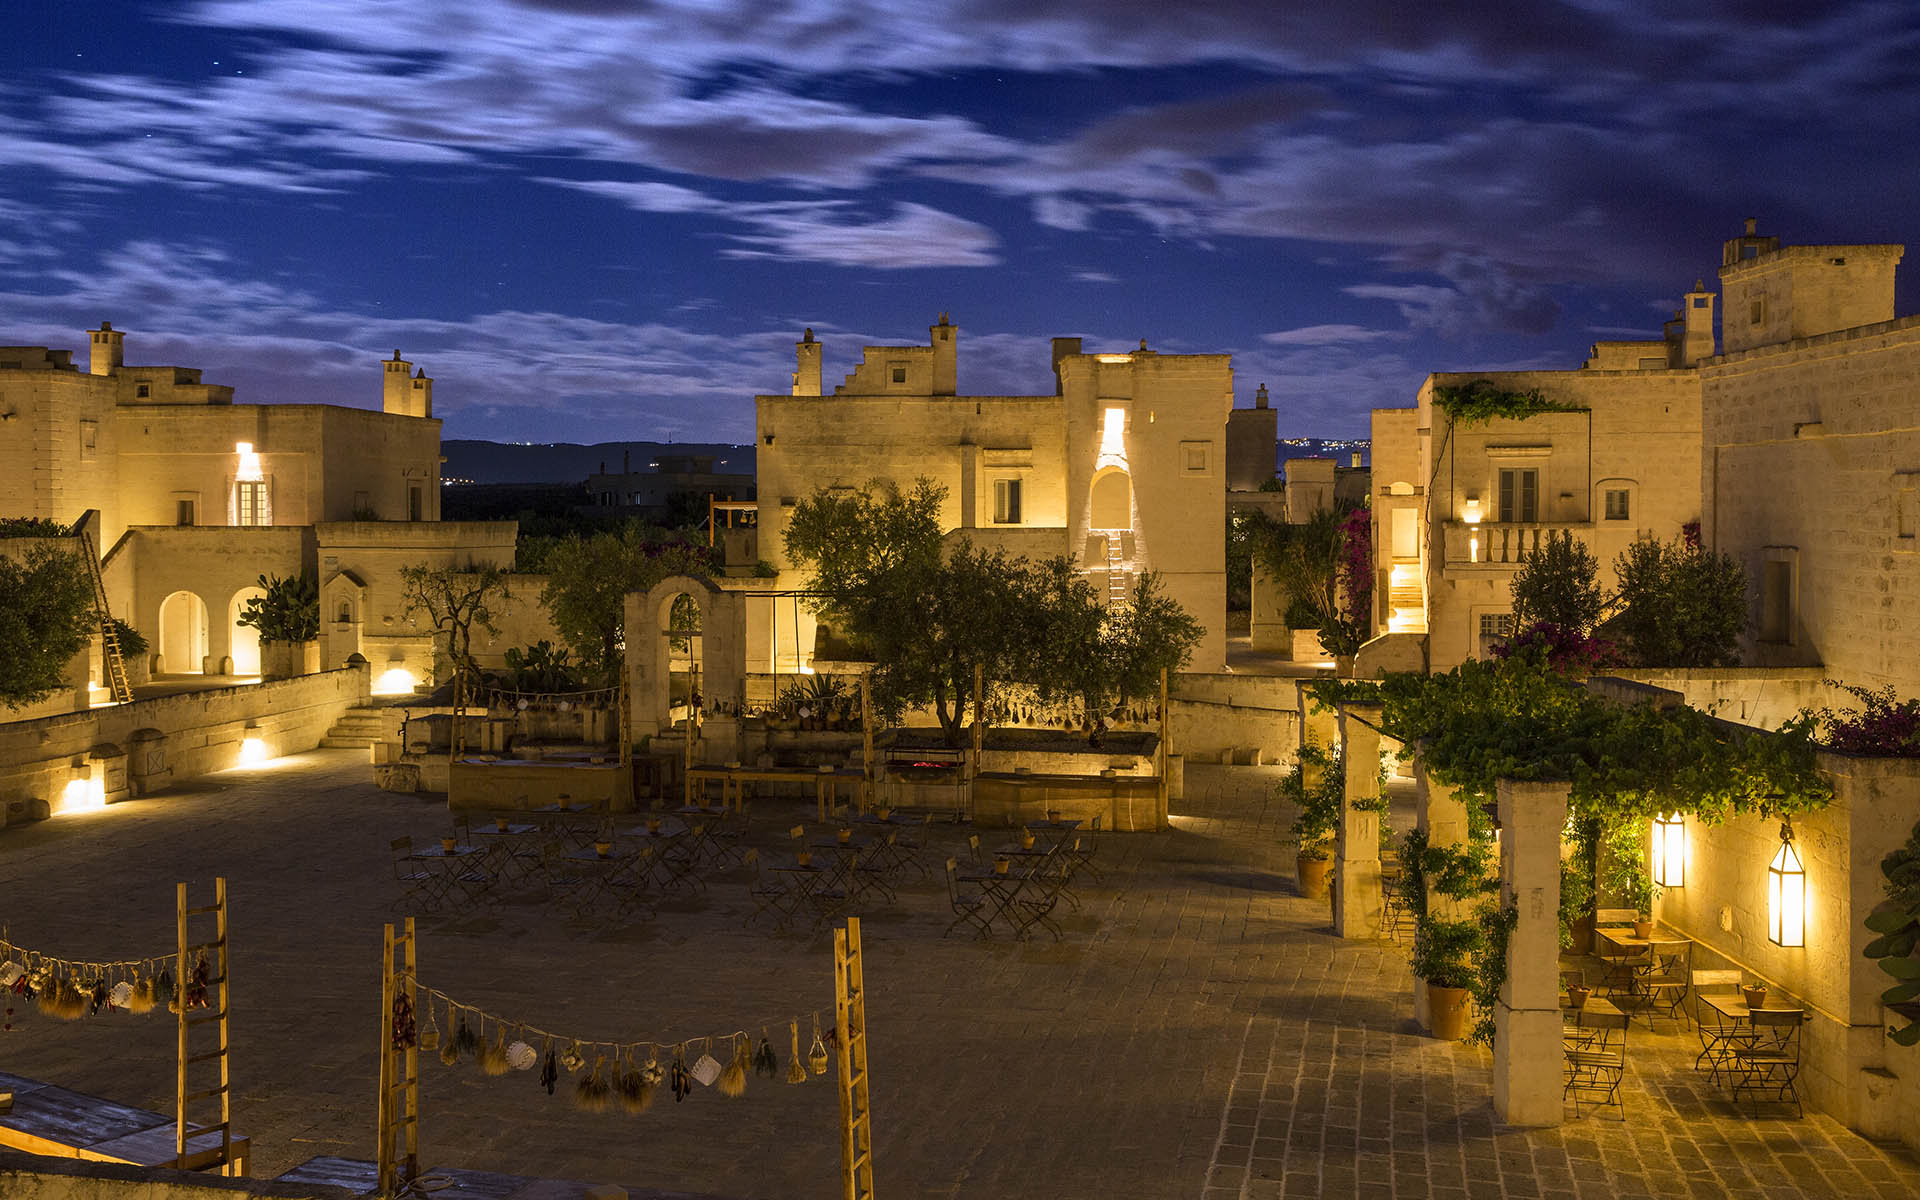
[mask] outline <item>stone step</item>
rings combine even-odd
[[[366,750],[378,740],[376,737],[336,736],[329,734],[321,739],[319,744],[323,748],[333,748]]]

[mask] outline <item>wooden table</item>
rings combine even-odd
[[[744,783],[749,782],[788,782],[813,784],[820,820],[826,820],[837,800],[841,784],[854,784],[856,806],[863,809],[867,806],[868,790],[864,771],[841,769],[827,771],[792,768],[696,767],[686,771],[688,800],[698,788],[703,794],[706,783],[717,781],[721,784],[721,807],[740,811],[744,806]]]
[[[177,1119],[131,1107],[26,1078],[0,1073],[0,1089],[14,1092],[12,1111],[0,1114],[0,1146],[44,1156],[165,1168],[177,1163]],[[189,1125],[187,1149],[190,1155],[219,1149],[220,1132]],[[250,1139],[236,1133],[231,1136],[231,1163],[222,1173],[246,1175]]]

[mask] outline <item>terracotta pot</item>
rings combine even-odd
[[[509,819],[504,817],[496,818],[496,828],[498,832],[505,833],[509,827]]]
[[[1425,984],[1427,989],[1430,1033],[1435,1039],[1454,1041],[1460,1040],[1465,1036],[1469,1009],[1469,989],[1438,986],[1430,981]]]
[[[1021,839],[1021,845],[1023,849],[1032,849],[1035,843],[1035,837],[1031,834],[1024,834]]]
[[[1632,922],[1633,933],[1636,938],[1644,940],[1649,939],[1653,934],[1654,924],[1651,920],[1641,921]]]
[[[661,825],[661,821],[657,818],[649,818],[646,823],[647,831],[651,834],[656,834],[660,831]]]
[[[451,854],[456,850],[457,840],[453,837],[442,837],[441,842],[443,853]]]
[[[842,844],[849,844],[852,835],[851,830],[845,829],[837,830],[837,839]]]
[[[1750,1009],[1757,1009],[1766,1007],[1768,991],[1766,987],[1743,986],[1741,990],[1744,1001]]]
[[[1329,894],[1329,878],[1332,867],[1330,858],[1308,858],[1303,856],[1297,859],[1296,874],[1301,895],[1307,899],[1316,900],[1326,899]]]
[[[797,854],[796,859],[799,866],[804,867],[810,866],[811,860],[811,855],[810,851],[802,851]]]
[[[1010,865],[1010,861],[1004,858],[1000,858],[995,861],[994,867],[996,874],[1004,875],[1009,873]]]
[[[595,843],[595,850],[597,855],[602,858],[610,857],[613,849],[613,843],[606,841],[600,841]]]
[[[1576,1010],[1583,1009],[1584,1005],[1591,995],[1592,991],[1591,987],[1581,986],[1573,986],[1568,989],[1569,1008]]]
[[[1351,679],[1354,673],[1355,655],[1335,655],[1334,659],[1337,679]]]

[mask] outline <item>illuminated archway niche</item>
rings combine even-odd
[[[1133,529],[1131,476],[1123,467],[1103,467],[1095,474],[1091,486],[1089,510],[1089,527],[1096,531],[1124,531]]]
[[[159,647],[163,671],[174,674],[202,673],[208,642],[208,611],[204,601],[195,593],[183,590],[168,595],[160,606],[160,628]]]
[[[246,587],[235,593],[229,606],[230,652],[233,674],[237,676],[258,676],[261,672],[259,632],[254,626],[240,625],[239,620],[250,598],[266,596],[262,588]]]

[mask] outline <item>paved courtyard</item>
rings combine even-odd
[[[940,938],[948,918],[942,882],[914,886],[865,921],[879,1196],[1219,1200],[1244,1197],[1908,1197],[1920,1194],[1920,1165],[1903,1152],[1866,1143],[1824,1117],[1746,1119],[1693,1077],[1681,1038],[1637,1038],[1625,1116],[1592,1116],[1549,1131],[1504,1130],[1492,1121],[1489,1054],[1420,1037],[1412,1027],[1405,953],[1392,943],[1343,944],[1327,932],[1327,906],[1294,896],[1273,769],[1193,767],[1171,831],[1111,839],[1100,850],[1107,881],[1087,888],[1060,944]],[[146,956],[171,949],[173,884],[228,877],[233,911],[235,1120],[254,1140],[254,1174],[273,1176],[315,1155],[372,1158],[380,932],[396,893],[387,843],[403,833],[424,842],[447,828],[442,804],[376,791],[360,752],[320,751],[211,777],[166,796],[0,833],[0,897],[12,941],[78,959]],[[788,1016],[832,1009],[830,940],[745,930],[746,877],[717,880],[704,900],[664,906],[654,921],[611,930],[576,924],[551,905],[518,902],[422,926],[421,981],[495,1012],[590,1038],[666,1040],[766,1027],[785,1064]],[[493,1078],[422,1055],[425,1163],[750,1197],[837,1196],[837,1106],[824,1078],[798,1086],[755,1078],[738,1101],[702,1089],[681,1105],[663,1095],[647,1115],[587,1114],[538,1087],[535,1071]],[[26,1006],[0,1044],[0,1069],[168,1112],[173,1088],[173,1024],[164,1014],[57,1022]],[[756,841],[769,846],[805,809],[776,801],[757,812]],[[936,844],[958,848],[966,830],[936,828]]]

